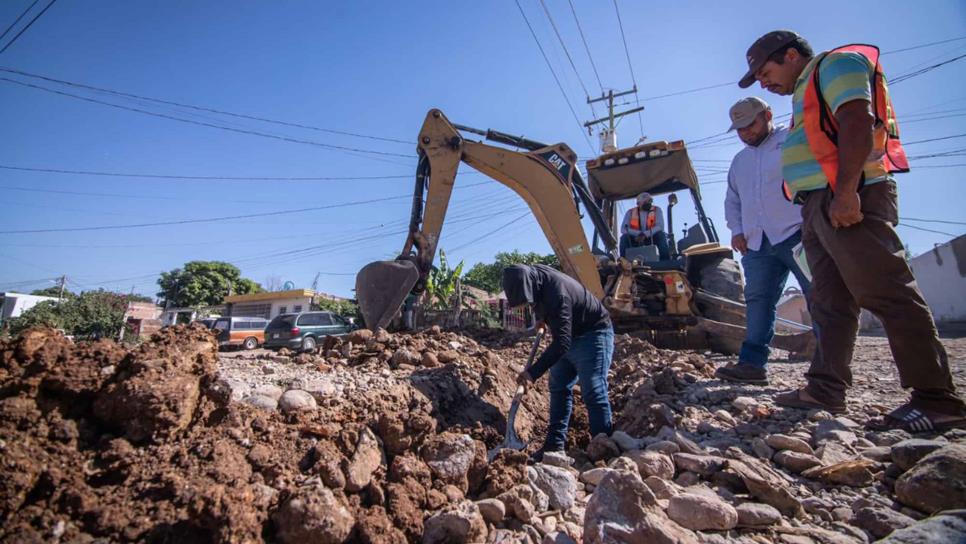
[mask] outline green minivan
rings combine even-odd
[[[265,336],[264,347],[270,349],[278,349],[283,347],[296,350],[314,351],[318,345],[325,336],[338,336],[345,335],[353,329],[352,325],[340,316],[334,313],[326,311],[311,311],[307,312],[282,314],[274,318],[265,329]]]

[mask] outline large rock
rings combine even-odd
[[[217,370],[217,344],[209,332],[198,327],[176,326],[163,330],[122,360],[108,383],[97,394],[93,407],[94,413],[105,425],[121,430],[129,441],[136,443],[148,441],[162,441],[177,436],[191,423],[200,400],[202,384],[213,381]]]
[[[621,455],[621,450],[613,440],[605,434],[601,433],[592,438],[586,449],[587,456],[593,461],[604,460],[619,456]]]
[[[697,544],[698,540],[695,534],[670,520],[658,503],[657,499],[636,473],[625,471],[616,471],[603,478],[588,502],[584,518],[583,539],[584,544],[613,544],[622,542],[635,543],[676,544]]]
[[[874,475],[870,469],[876,465],[874,461],[867,459],[857,459],[831,465],[826,467],[818,466],[809,469],[802,472],[802,476],[813,479],[818,479],[828,483],[856,487],[862,487],[870,485],[874,479]]]
[[[914,439],[916,438],[901,441],[893,445],[891,451],[891,460],[904,471],[909,469],[928,454],[947,445],[948,443],[935,440]]]
[[[292,413],[307,410],[313,410],[317,408],[317,403],[315,399],[309,392],[298,389],[287,390],[279,399],[278,404],[279,409],[284,413]]]
[[[737,458],[727,460],[727,470],[741,478],[751,495],[764,502],[774,507],[787,516],[796,517],[802,515],[803,510],[800,502],[789,490],[789,483],[781,474],[767,466],[761,461],[747,455],[736,449],[729,449],[728,454]]]
[[[579,477],[580,481],[594,486],[598,485],[603,478],[608,474],[615,471],[614,469],[607,467],[598,467],[582,472]]]
[[[877,544],[919,544],[948,543],[962,544],[966,539],[966,510],[960,509],[947,511],[935,516],[925,519],[905,528],[897,530],[881,541]]]
[[[769,505],[761,503],[744,503],[739,505],[735,508],[738,516],[738,525],[748,527],[761,527],[777,524],[781,519],[781,513],[776,509]]]
[[[352,530],[355,520],[343,500],[335,496],[332,491],[320,484],[314,484],[300,488],[280,506],[272,516],[278,540],[285,544],[293,544],[305,542],[314,542],[332,544],[345,542]]]
[[[684,527],[694,530],[729,530],[737,526],[738,520],[738,514],[735,508],[716,497],[709,496],[704,494],[684,493],[671,498],[668,505],[667,513],[671,519]]]
[[[966,445],[952,444],[930,453],[924,457],[896,481],[895,492],[899,501],[906,505],[928,513],[934,513],[948,509],[960,508],[966,505]]]
[[[445,482],[459,487],[462,491],[467,492],[469,484],[468,476],[477,458],[477,446],[475,442],[469,435],[445,432],[428,439],[421,449],[421,456],[430,468],[434,476]]]
[[[810,468],[821,465],[821,461],[813,455],[790,450],[782,450],[774,455],[773,460],[775,463],[795,473],[800,473]]]
[[[504,519],[506,515],[506,505],[501,501],[494,498],[478,500],[476,504],[484,520],[489,523],[496,524],[501,523]]]
[[[804,454],[813,455],[814,451],[810,445],[802,439],[780,434],[776,434],[766,437],[765,441],[768,446],[777,450],[788,450]]]
[[[559,467],[542,464],[538,464],[528,468],[528,476],[532,484],[548,496],[550,507],[564,511],[573,507],[577,490],[577,480],[571,472]]]
[[[692,472],[704,476],[709,476],[723,469],[726,462],[724,458],[708,455],[696,455],[688,453],[677,453],[673,455],[674,463],[679,470]]]
[[[355,452],[347,464],[346,471],[346,489],[351,492],[358,492],[365,488],[370,482],[375,471],[385,464],[385,457],[379,443],[378,439],[368,427],[364,427],[360,433]]]
[[[646,478],[650,476],[655,476],[664,479],[673,479],[675,471],[674,463],[672,462],[671,458],[664,454],[652,451],[645,451],[637,450],[626,453],[627,457],[634,461],[642,478]]]
[[[630,451],[644,448],[644,444],[643,440],[635,438],[620,430],[613,432],[610,438],[622,451]]]
[[[487,534],[487,528],[479,509],[473,502],[465,500],[453,506],[426,519],[422,540],[423,544],[447,544],[452,542],[469,543],[481,543],[485,541]]]
[[[851,524],[856,526],[868,532],[873,538],[878,539],[884,538],[894,531],[906,527],[915,523],[914,519],[899,512],[888,508],[872,507],[867,507],[857,510],[851,520]]]

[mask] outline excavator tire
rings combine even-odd
[[[706,260],[699,272],[700,283],[699,287],[713,294],[738,302],[744,303],[744,285],[742,273],[737,261],[729,257],[720,256]]]

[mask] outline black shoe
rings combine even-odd
[[[715,372],[715,377],[727,381],[753,384],[764,385],[768,384],[767,376],[765,368],[751,364],[738,362],[740,363],[730,363],[725,366],[718,368]]]

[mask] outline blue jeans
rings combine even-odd
[[[607,377],[613,354],[614,337],[613,328],[588,332],[572,339],[571,349],[549,370],[550,411],[547,435],[543,448],[548,451],[564,450],[573,402],[572,389],[579,379],[581,387],[581,396],[588,411],[590,431],[592,435],[602,433],[611,434],[611,407],[609,402]]]
[[[810,288],[810,284],[797,264],[794,260],[792,249],[802,240],[800,231],[778,244],[772,245],[764,235],[758,251],[748,250],[742,259],[746,282],[745,288],[746,310],[746,337],[739,355],[739,361],[761,367],[766,365],[770,351],[768,346],[775,333],[776,307],[784,288],[789,272],[795,275],[807,300]]]

